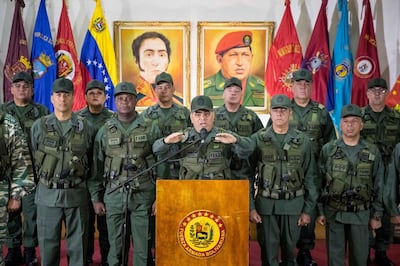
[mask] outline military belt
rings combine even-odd
[[[370,204],[368,203],[355,205],[350,203],[348,204],[341,202],[334,201],[332,200],[328,200],[327,205],[337,210],[345,212],[356,212],[370,209]]]
[[[304,195],[304,190],[302,189],[294,191],[273,190],[268,189],[264,189],[262,192],[262,196],[266,198],[269,198],[279,200],[289,200],[294,198],[299,197]]]
[[[40,182],[46,186],[50,189],[67,189],[76,187],[78,185],[83,182],[83,179],[78,178],[74,179],[62,179],[55,181],[57,180],[47,180],[42,178],[41,177]]]
[[[136,183],[139,182],[139,186],[141,184],[147,183],[146,182],[150,181],[150,176],[148,175],[141,175],[134,179],[133,179],[131,183],[133,184],[131,187],[131,189],[137,189],[137,187]],[[117,178],[117,179],[112,180],[107,183],[109,184],[107,184],[110,189],[112,189],[116,187],[121,186],[124,182],[129,179],[128,177],[125,181],[121,181]]]

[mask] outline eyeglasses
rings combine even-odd
[[[374,94],[386,94],[387,90],[388,89],[382,88],[370,88],[369,87],[368,92],[370,92]]]

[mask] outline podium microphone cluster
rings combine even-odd
[[[200,131],[201,144],[203,144],[205,141],[207,133],[207,130],[204,128],[203,127]]]

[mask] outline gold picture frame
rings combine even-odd
[[[116,54],[117,68],[120,81],[127,81],[132,82],[136,86],[138,94],[137,110],[141,111],[158,101],[154,96],[154,92],[151,85],[159,71],[164,71],[172,75],[175,89],[174,98],[175,102],[188,106],[190,99],[190,42],[190,22],[153,22],[145,21],[141,22],[123,21],[115,21],[113,25],[114,27],[114,46]],[[147,48],[142,46],[148,41],[146,40],[157,39],[153,46]],[[151,53],[140,54],[153,49],[158,50]],[[166,65],[166,55],[169,59]],[[136,56],[133,55],[136,50]]]
[[[231,76],[236,77],[242,80],[243,91],[243,105],[259,113],[265,113],[267,110],[268,97],[265,91],[264,78],[265,69],[267,61],[269,49],[272,44],[275,22],[216,22],[200,21],[197,26],[198,44],[198,86],[197,95],[209,95],[216,106],[223,105],[222,95],[225,77],[222,73],[229,68],[231,69]],[[247,58],[247,68],[245,63],[238,63],[241,51],[236,55],[229,55],[230,50],[233,54],[234,48],[242,48],[247,46],[251,46],[250,52],[242,50],[244,55],[243,58]],[[232,60],[222,58],[226,56],[230,56]],[[222,52],[220,50],[224,48],[230,48]],[[242,65],[237,68],[232,65]]]

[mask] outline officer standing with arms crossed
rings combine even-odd
[[[322,225],[326,225],[326,235],[328,255],[328,264],[332,266],[344,265],[347,253],[349,260],[348,265],[366,265],[368,254],[369,225],[373,231],[381,227],[381,220],[383,208],[382,199],[384,165],[376,146],[365,141],[360,135],[363,126],[361,110],[358,106],[353,104],[344,106],[341,111],[340,129],[343,135],[337,140],[333,140],[322,147],[319,163],[319,169],[322,176],[322,201],[318,207],[319,213],[318,222]]]
[[[318,160],[320,151],[323,145],[331,140],[336,139],[336,132],[330,115],[326,109],[322,104],[311,100],[312,86],[312,73],[306,69],[299,69],[293,73],[293,82],[292,86],[293,98],[291,101],[292,113],[289,124],[296,129],[302,132],[310,138],[314,154],[317,162]],[[296,245],[299,250],[297,256],[296,260],[299,265],[312,266],[316,266],[317,264],[312,258],[310,250],[314,249],[315,243],[315,228],[316,210],[315,208],[311,214],[311,221],[307,227],[302,227],[299,240]],[[268,125],[272,125],[272,120],[269,120]]]
[[[99,129],[108,119],[112,117],[113,112],[105,107],[104,106],[105,100],[106,102],[105,86],[101,81],[94,79],[89,82],[86,86],[85,93],[85,98],[87,106],[77,112],[76,113],[89,121],[93,127],[95,134]],[[94,239],[95,229],[94,225],[96,217],[97,224],[97,228],[99,232],[99,241],[102,266],[108,266],[107,259],[109,248],[107,226],[105,216],[99,216],[95,215],[90,199],[89,211],[90,210],[89,216],[88,239],[88,248],[87,263],[89,266],[92,262],[92,258],[94,251]]]
[[[7,225],[8,217],[11,213],[18,212],[21,207],[21,198],[33,193],[35,189],[35,185],[31,159],[27,142],[22,129],[14,117],[1,111],[0,114],[0,197],[0,265],[5,265],[3,258],[3,246],[6,240],[7,234]]]
[[[387,168],[394,148],[397,143],[400,142],[400,113],[386,106],[385,101],[389,91],[385,80],[381,78],[375,78],[370,80],[369,79],[367,92],[368,104],[366,107],[362,108],[364,126],[361,132],[361,136],[367,141],[376,145],[379,149],[385,168],[385,180],[390,182],[396,176],[387,175]],[[395,264],[387,257],[386,251],[388,250],[392,237],[392,228],[390,224],[390,218],[385,211],[382,217],[382,227],[375,232],[376,234],[374,238],[370,236],[370,247],[375,248],[375,255],[374,264],[378,266],[390,266]],[[368,257],[369,262],[370,264],[370,258]]]
[[[8,252],[5,261],[5,266],[12,266],[22,264],[33,266],[37,265],[36,253],[35,249],[38,243],[37,237],[36,216],[36,206],[34,202],[35,193],[31,193],[22,199],[22,212],[24,217],[22,225],[21,211],[9,214],[8,229],[9,236],[7,242]],[[17,73],[13,76],[13,80],[11,88],[11,93],[13,96],[13,100],[0,106],[0,110],[12,115],[16,118],[24,132],[29,148],[30,146],[30,132],[33,122],[37,119],[45,115],[49,114],[49,110],[45,106],[33,102],[33,80],[31,75],[26,72],[22,71]],[[24,247],[24,258],[22,256],[20,247],[23,241]],[[32,154],[29,149],[29,153],[32,160]]]
[[[294,251],[300,235],[300,227],[307,226],[311,223],[310,217],[315,206],[318,195],[316,184],[317,172],[315,159],[309,138],[299,131],[288,126],[292,105],[289,98],[285,95],[277,94],[271,100],[271,115],[272,125],[253,134],[252,138],[255,142],[258,155],[258,189],[255,200],[251,205],[251,221],[258,224],[258,240],[262,249],[262,265],[279,265],[278,256],[280,247],[282,265],[296,265]]]
[[[190,118],[193,125],[182,132],[175,132],[164,138],[158,139],[153,146],[153,152],[161,158],[167,156],[171,145],[176,145],[181,148],[190,145],[194,145],[186,150],[179,154],[180,158],[180,164],[179,179],[185,180],[194,179],[206,179],[211,180],[232,179],[236,178],[232,174],[230,167],[231,163],[231,159],[235,154],[241,159],[249,157],[252,153],[254,149],[254,144],[250,138],[242,137],[235,133],[218,128],[213,126],[214,118],[214,113],[212,101],[208,96],[197,96],[192,99]]]
[[[49,266],[60,265],[60,248],[62,223],[65,222],[66,230],[67,254],[70,265],[83,266],[86,262],[87,247],[88,207],[88,192],[86,184],[87,171],[90,167],[89,160],[92,156],[91,150],[93,138],[93,129],[85,119],[74,114],[72,110],[74,91],[73,84],[69,79],[59,78],[53,82],[51,101],[54,107],[54,113],[39,119],[33,124],[31,132],[32,149],[34,156],[34,163],[39,181],[35,198],[37,206],[37,224],[42,266]]]
[[[108,236],[110,243],[110,251],[108,255],[108,262],[110,266],[119,266],[123,264],[122,255],[124,241],[122,228],[124,224],[126,206],[128,212],[130,223],[125,226],[130,226],[134,246],[133,257],[134,266],[145,266],[148,262],[148,243],[150,235],[149,225],[155,199],[155,181],[151,171],[135,177],[136,174],[152,166],[156,161],[151,149],[154,140],[161,137],[159,130],[155,125],[147,125],[135,110],[137,99],[137,93],[134,85],[129,82],[121,82],[115,87],[114,96],[117,111],[115,115],[100,128],[96,136],[94,147],[93,172],[88,184],[95,212],[98,215],[106,215],[108,231]],[[124,181],[136,177],[127,185]],[[119,190],[110,191],[120,186]],[[105,188],[104,197],[102,192]]]

